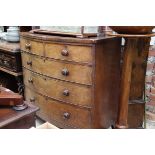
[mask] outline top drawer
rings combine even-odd
[[[35,41],[27,39],[21,38],[20,42],[21,46],[21,50],[35,54],[41,56],[46,56],[47,58],[58,59],[70,61],[80,62],[85,63],[92,63],[93,56],[92,55],[92,48],[91,46],[73,45],[55,43],[49,42],[51,43],[45,43],[37,41]]]
[[[90,46],[71,45],[60,44],[52,43],[46,43],[45,46],[45,53],[46,57],[57,59],[72,61],[79,62],[91,63],[92,61],[92,47]]]
[[[20,41],[21,46],[21,50],[32,53],[37,55],[44,56],[44,47],[42,42],[27,40],[29,39],[23,39],[23,37]]]

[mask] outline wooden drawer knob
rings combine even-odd
[[[25,46],[25,48],[30,50],[31,46],[31,44],[30,43],[26,43]]]
[[[29,78],[28,81],[29,83],[33,83],[33,79],[31,78]]]
[[[66,76],[70,75],[69,74],[68,68],[67,70],[66,68],[62,70],[62,75]]]
[[[32,66],[32,61],[27,61],[27,65],[28,65]]]
[[[35,98],[33,96],[31,99],[30,97],[30,102],[35,102]]]
[[[67,112],[66,111],[63,115],[63,118],[66,119],[70,119],[70,114]]]
[[[64,49],[61,51],[62,56],[68,56],[69,54],[68,50]]]
[[[63,95],[65,96],[69,96],[69,89],[68,91],[67,89],[63,91]]]

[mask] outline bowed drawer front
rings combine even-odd
[[[50,121],[50,114],[49,116],[50,112],[49,105],[47,104],[46,103],[43,97],[40,96],[42,95],[40,95],[27,87],[25,87],[25,96],[26,100],[39,107],[40,109],[37,113],[37,115],[43,119],[43,120]]]
[[[90,99],[91,93],[91,87],[90,87],[83,85],[74,84],[67,82],[62,81],[37,74],[24,68],[23,70],[24,76],[24,81],[25,85],[36,91],[40,91],[39,92],[48,96],[55,99],[71,103],[71,104],[75,104],[85,106],[90,106],[91,108],[91,97]],[[77,97],[78,96],[80,97]]]
[[[55,122],[60,122],[57,124],[60,128],[64,127],[64,123],[65,124],[65,128],[71,128],[69,127],[76,128],[90,128],[91,120],[90,113],[89,109],[86,109],[72,106],[72,105],[63,104],[38,94],[39,93],[35,93],[30,89],[26,87],[26,94],[27,100],[28,100],[34,104],[38,105],[41,110],[37,113],[40,117],[50,121],[52,120]],[[46,116],[45,114],[46,112]]]
[[[67,62],[51,61],[51,60],[40,57],[39,57],[29,54],[23,52],[22,55],[23,59],[23,66],[24,66],[29,69],[38,73],[49,76],[55,78],[59,79],[73,82],[78,83],[90,85],[92,84],[92,67],[74,64],[66,63]]]
[[[57,44],[46,43],[45,46],[46,57],[57,59],[59,59],[78,62],[92,63],[92,47],[90,46],[85,46],[73,45]]]
[[[34,41],[27,39],[21,39],[20,43],[21,45],[21,50],[24,51],[32,53],[38,55],[43,56],[44,54],[44,47],[42,42]]]
[[[43,44],[42,42],[36,41],[31,41],[27,39],[22,39],[21,42],[21,50],[32,53],[33,54],[39,55],[41,56],[45,56],[49,58],[58,59],[66,60],[71,61],[79,62],[92,63],[92,47],[90,46],[71,45],[65,44],[47,43]],[[80,54],[78,53],[82,53],[82,55]]]

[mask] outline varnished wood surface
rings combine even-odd
[[[35,87],[25,81],[26,100],[31,100],[35,104],[39,105],[41,110],[37,113],[38,116],[47,121],[61,128],[109,128],[110,126],[115,124],[117,112],[120,76],[120,45],[121,41],[120,38],[112,37],[106,37],[84,38],[83,39],[70,37],[42,35],[27,33],[21,33],[21,39],[23,39],[43,43],[44,47],[43,56],[42,53],[38,56],[30,50],[26,52],[22,51],[22,56],[23,68],[34,72],[38,74],[42,77],[46,77],[47,78],[45,83],[42,79],[35,77],[37,82]],[[59,93],[64,87],[67,88],[75,95],[68,97],[68,99],[61,97]],[[61,53],[65,46],[69,53],[68,57],[60,56]],[[62,69],[67,69],[70,73],[66,76],[62,75]],[[71,114],[72,118],[63,120],[62,113],[67,117],[69,112]],[[46,82],[49,85],[47,89]],[[55,99],[49,96],[55,96]],[[36,99],[32,98],[37,95]]]
[[[45,46],[45,56],[50,58],[66,60],[78,62],[83,62],[92,63],[92,47],[90,46],[85,46],[73,45],[57,44],[46,43]],[[68,55],[64,56],[62,54],[63,50],[66,50],[68,53]]]
[[[111,26],[109,27],[118,33],[123,34],[121,33],[126,34],[147,34],[152,32],[152,30],[155,26]]]
[[[18,76],[24,75],[23,74],[23,72],[17,72],[19,73],[13,72],[2,67],[0,67],[0,70],[12,75],[17,77]]]
[[[97,36],[97,33],[83,33],[83,29],[81,30],[82,32],[81,33],[69,32],[54,31],[46,30],[39,29],[35,29],[30,32],[33,33],[38,34],[36,33],[41,34],[56,35],[61,35],[59,36],[63,35],[73,37],[81,38],[85,38],[90,37]]]
[[[120,99],[118,115],[118,118],[116,126],[116,128],[128,128],[128,121],[127,123],[128,115],[128,105],[130,89],[131,79],[132,66],[133,60],[134,47],[136,46],[137,39],[133,39],[134,38],[130,39],[126,39],[125,49],[124,52],[123,61],[121,77],[121,82]]]
[[[50,110],[49,105],[46,104],[46,100],[42,97],[39,95],[34,91],[25,86],[24,91],[25,89],[24,93],[26,101],[30,102],[34,105],[39,107],[39,111],[36,113],[40,118],[49,122],[51,122],[49,114],[50,114]]]
[[[92,83],[92,67],[80,65],[75,65],[67,62],[51,61],[47,59],[28,54],[29,53],[22,52],[22,64],[24,67],[41,74],[46,75],[51,77],[68,81],[70,81],[83,84],[91,85]],[[63,75],[62,72],[65,68],[69,73],[67,76]],[[32,62],[32,65],[27,64],[28,62]]]
[[[90,106],[91,108],[92,102],[90,97],[91,95],[91,87],[86,86],[82,85],[74,84],[67,82],[46,77],[35,73],[26,69],[23,69],[24,79],[24,84],[29,87],[36,91],[41,92],[39,93],[44,94],[53,98],[56,99],[78,105],[86,106]],[[64,94],[67,90],[68,94]],[[78,96],[80,97],[77,97]]]
[[[37,55],[44,56],[44,46],[42,42],[40,41],[41,42],[37,41],[34,41],[25,39],[21,39],[20,42],[21,46],[21,50],[28,52],[30,52]],[[29,48],[27,47],[26,49],[26,46],[29,46]]]
[[[131,77],[131,82],[130,91],[129,100],[137,99],[141,99],[145,98],[143,97],[145,89],[145,78],[147,62],[148,55],[149,51],[150,43],[150,38],[139,38],[137,44],[139,45],[135,50],[133,58],[132,72]],[[142,124],[144,120],[145,110],[145,104],[136,105],[136,104],[134,105],[129,105],[129,113],[128,120],[129,128],[137,128],[142,127]]]
[[[6,41],[0,40],[0,50],[3,50],[7,52],[12,52],[13,53],[20,52],[20,44],[18,43],[10,43]]]
[[[27,105],[28,103],[28,108],[22,111],[16,111],[9,107],[4,107],[4,106],[0,108],[0,128],[28,128],[32,126],[33,125],[34,125],[35,120],[34,116],[31,119],[33,118],[33,122],[32,119],[30,124],[29,125],[28,120],[27,121],[28,124],[21,124],[21,126],[18,126],[18,121],[19,121],[24,118],[27,117],[31,116],[29,115],[34,115],[35,113],[35,112],[39,110],[38,107],[35,106],[26,102]]]
[[[64,123],[67,129],[67,125],[68,126],[79,128],[90,128],[91,121],[90,116],[90,111],[82,108],[77,107],[73,107],[73,106],[61,103],[58,102],[42,96],[34,92],[33,90],[26,88],[25,90],[26,98],[30,100],[33,98],[36,100],[32,103],[36,105],[40,108],[40,110],[37,114],[37,115],[46,120],[50,120],[50,121],[54,120],[59,122],[60,124],[62,123],[61,127],[60,125],[59,127],[61,128],[65,127],[63,125]],[[68,118],[64,118],[64,113],[67,113],[71,116]]]
[[[149,51],[149,46],[150,38],[141,38],[140,40],[139,38],[137,44],[139,44],[135,50],[133,54],[133,58],[132,71],[131,78],[130,95],[130,100],[137,99],[142,99],[143,97],[145,82],[145,77],[147,64],[147,60]]]
[[[94,107],[95,105],[94,112],[94,124],[95,128],[107,128],[112,125],[116,125],[115,124],[117,117],[117,113],[119,101],[119,97],[120,75],[120,54],[121,47],[119,46],[121,43],[121,39],[117,38],[109,40],[105,40],[102,44],[97,44],[95,49],[96,53],[95,60],[95,74],[94,79],[95,83],[94,88]]]
[[[8,125],[2,127],[1,129],[30,129],[31,127],[35,127],[36,126],[35,123],[35,119],[36,121],[35,117],[35,113],[33,113],[27,116],[25,116],[21,118],[20,119],[8,124]]]
[[[141,128],[142,128],[144,120],[145,115],[144,117],[145,109],[145,104],[129,104],[128,113],[128,128],[134,129]]]
[[[136,102],[134,106],[132,106],[128,105],[129,100],[142,100],[144,91],[145,80],[146,66],[149,48],[150,38],[126,38],[126,42],[124,54],[125,54],[123,61],[125,63],[121,66],[123,67],[122,74],[122,83],[120,101],[120,106],[118,116],[117,127],[120,128],[124,128],[131,127],[138,128],[140,124],[142,124],[144,117],[144,104],[139,106]],[[132,114],[137,112],[138,114],[139,112],[139,116],[132,116]],[[131,119],[132,118],[136,117],[133,120],[132,122]],[[135,127],[136,125],[137,123],[137,127]]]
[[[119,37],[132,38],[145,38],[154,37],[155,35],[155,34],[153,31],[152,33],[146,34],[117,34],[107,33],[107,35],[112,36]]]
[[[23,104],[23,97],[17,93],[15,93],[8,89],[4,87],[1,87],[0,85],[0,106],[12,106],[19,105]]]
[[[20,44],[18,43],[10,43],[6,41],[0,40],[0,68],[1,66],[0,70],[1,70],[10,74],[14,76],[22,75],[21,71],[22,71],[21,59],[20,50]]]
[[[8,43],[10,42],[0,40],[0,66],[1,76],[2,82],[0,79],[2,86],[3,86],[8,88],[16,92],[20,92],[18,93],[22,94],[22,66],[21,61],[20,44],[18,43]]]
[[[63,36],[49,35],[35,34],[27,32],[22,32],[21,34],[20,32],[21,39],[23,38],[27,39],[36,40],[41,40],[49,42],[48,41],[63,43],[65,42],[72,43],[79,43],[80,45],[89,44],[99,43],[106,39],[114,38],[116,38],[112,36],[111,38],[111,36],[103,37],[96,37],[84,38],[68,37]]]
[[[45,43],[37,41],[32,41],[29,39],[21,39],[21,50],[24,51],[32,53],[36,55],[44,56],[48,58],[64,60],[70,61],[81,62],[88,63],[92,63],[92,53],[91,46],[86,46],[74,45],[70,45],[63,43],[53,43],[45,42]],[[63,51],[65,51],[68,53],[65,55],[63,55]],[[26,48],[26,45],[31,47],[27,48]],[[81,55],[82,53],[82,57]]]

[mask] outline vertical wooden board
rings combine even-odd
[[[143,95],[145,82],[145,78],[147,62],[148,55],[149,49],[150,38],[139,38],[137,42],[137,49],[134,53],[133,60],[134,58],[133,63],[133,67],[131,80],[130,95],[130,99],[141,99]]]
[[[94,116],[95,122],[95,128],[107,128],[115,124],[117,116],[118,105],[119,101],[119,95],[120,75],[120,64],[121,44],[121,39],[119,38],[112,38],[104,41],[100,44],[96,44],[95,59],[95,90],[95,95],[94,100],[95,104],[95,112]]]

